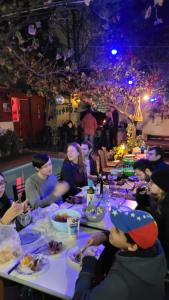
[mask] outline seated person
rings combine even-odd
[[[20,215],[24,212],[28,210],[28,206],[26,201],[22,203],[12,202],[10,200],[7,196],[5,192],[5,188],[6,182],[3,174],[1,172],[0,174],[0,224],[2,224],[6,225],[11,223],[16,217]]]
[[[135,171],[135,175],[138,176],[139,180],[145,182],[149,182],[151,176],[153,171],[154,171],[154,169],[151,162],[149,160],[145,159],[139,159],[141,160],[137,160],[134,164],[133,167]]]
[[[149,148],[147,156],[148,160],[151,161],[154,171],[160,170],[160,169],[164,168],[169,167],[164,161],[164,152],[162,148],[160,147],[153,147]]]
[[[151,177],[151,181],[149,187],[151,195],[154,199],[151,199],[151,213],[154,217],[158,225],[159,231],[159,239],[163,246],[167,261],[168,267],[169,270],[169,169],[165,168],[155,172]]]
[[[61,197],[63,195],[69,190],[69,186],[68,183],[64,182],[58,182],[58,180],[56,176],[52,174],[52,163],[50,157],[46,154],[36,154],[33,158],[32,163],[36,171],[36,173],[31,176],[26,180],[25,185],[26,198],[31,206],[32,208],[43,207],[44,207],[58,201]]]
[[[91,143],[87,141],[86,143],[85,141],[81,143],[81,148],[83,157],[85,164],[87,176],[90,179],[94,181],[97,181],[98,177],[97,167],[96,162],[92,157],[91,153],[92,151],[92,145]]]
[[[75,195],[80,191],[79,187],[82,187],[87,185],[87,176],[84,163],[81,149],[80,145],[76,143],[73,143],[68,146],[67,151],[67,157],[64,161],[61,172],[61,179],[69,183],[70,188],[69,192],[70,193],[65,196],[71,195]]]
[[[115,256],[113,250],[111,261],[108,272],[103,274],[104,275],[102,280],[93,287],[93,283],[97,261],[99,263],[95,257],[90,256],[87,250],[84,252],[82,262],[82,269],[76,282],[75,291],[73,298],[73,300],[101,300],[105,299],[109,300],[113,299],[118,300],[136,300],[147,300],[151,299],[156,300],[164,300],[165,295],[164,286],[164,280],[167,270],[164,253],[160,243],[158,240],[158,228],[156,223],[153,218],[149,213],[141,211],[132,211],[126,212],[111,208],[110,217],[114,227],[110,227],[109,242],[113,248],[117,249]],[[88,241],[88,245],[99,245],[108,238],[102,233],[100,233],[100,240],[98,232],[96,239],[94,237]]]
[[[136,192],[135,196],[135,200],[136,200],[138,204],[137,209],[149,210],[150,203],[149,201],[148,184],[150,180],[151,175],[153,171],[153,169],[152,165],[150,161],[146,159],[140,159],[134,163],[133,167],[135,171],[135,175],[138,176],[139,180],[139,181],[135,188],[135,192]]]

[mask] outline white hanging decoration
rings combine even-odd
[[[145,13],[144,19],[145,18],[146,19],[150,18],[150,17],[152,13],[152,9],[151,4],[147,9]]]
[[[85,5],[88,6],[91,4],[89,3],[93,0],[84,0]]]
[[[56,54],[56,60],[58,60],[62,58],[63,57],[59,54]]]
[[[37,28],[41,28],[41,21],[38,21],[35,23]]]
[[[63,104],[64,102],[64,97],[61,95],[57,95],[55,98],[55,103],[58,104]]]
[[[155,5],[163,6],[164,0],[154,0],[154,5],[157,6]]]
[[[35,25],[32,24],[28,26],[28,32],[29,34],[34,36],[35,34],[36,36],[36,29]]]

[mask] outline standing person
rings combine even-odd
[[[0,174],[0,223],[1,225],[5,225],[9,224],[17,217],[21,215],[21,214],[29,209],[27,205],[27,201],[23,202],[24,203],[11,202],[7,195],[6,196],[5,190],[6,182],[3,174],[1,172]]]
[[[70,120],[67,122],[66,131],[66,144],[72,143],[74,141],[75,133],[73,122]]]
[[[49,154],[37,154],[33,156],[32,164],[35,169],[36,173],[32,175],[26,180],[25,185],[26,198],[31,206],[32,208],[43,207],[44,207],[58,201],[69,189],[69,187],[68,183],[64,182],[58,182],[58,180],[56,176],[52,174],[52,165],[51,158],[47,155]]]
[[[86,114],[83,118],[80,125],[81,125],[81,126],[84,131],[84,137],[85,141],[88,141],[89,140],[93,145],[95,132],[97,128],[97,122],[95,118],[92,114],[91,109],[88,109]]]
[[[102,142],[102,146],[106,147],[107,150],[109,150],[113,148],[113,122],[111,114],[111,112],[107,112],[106,114],[106,118],[103,121],[102,138],[101,137]]]
[[[151,160],[152,165],[153,165],[155,170],[159,170],[163,168],[169,167],[169,165],[164,162],[164,152],[162,148],[157,146],[155,147],[151,147],[148,151],[147,157],[150,162]]]
[[[64,161],[61,172],[61,179],[65,181],[69,184],[70,188],[69,193],[65,196],[74,195],[79,192],[79,187],[82,187],[87,185],[87,176],[84,162],[80,145],[76,143],[73,143],[68,146],[67,151],[67,156],[65,160]]]
[[[86,169],[87,177],[92,180],[95,181],[98,179],[98,175],[96,162],[92,157],[92,146],[90,142],[85,142],[84,140],[81,145],[82,154],[83,156]]]
[[[158,240],[158,230],[157,225],[153,218],[149,213],[142,211],[132,211],[126,212],[111,208],[110,217],[113,225],[110,229],[109,242],[117,251],[113,258],[111,259],[110,268],[107,274],[104,274],[103,280],[93,287],[92,282],[94,278],[95,268],[97,263],[97,259],[91,255],[91,252],[85,251],[83,260],[82,261],[82,269],[76,282],[75,291],[73,300],[113,300],[111,299],[120,300],[147,300],[151,299],[156,300],[164,300],[165,296],[164,285],[164,280],[167,270],[165,258],[160,242]],[[102,232],[99,239],[99,233],[96,238],[93,237],[87,245],[97,245],[106,240],[106,236]]]
[[[119,111],[118,113],[117,109],[114,109],[112,113],[113,121],[113,134],[114,142],[114,146],[117,146],[117,136],[118,132],[119,118]]]

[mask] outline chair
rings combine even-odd
[[[100,159],[100,168],[103,173],[107,173],[107,174],[111,172],[112,168],[107,166],[106,166],[105,162],[105,158],[103,150],[98,150],[98,152]]]
[[[19,184],[17,184],[12,186],[13,190],[14,198],[15,201],[19,201],[18,200],[22,202],[26,199],[25,186],[23,182]]]

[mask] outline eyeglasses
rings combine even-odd
[[[7,182],[4,180],[2,181],[0,181],[0,186],[6,185]]]

